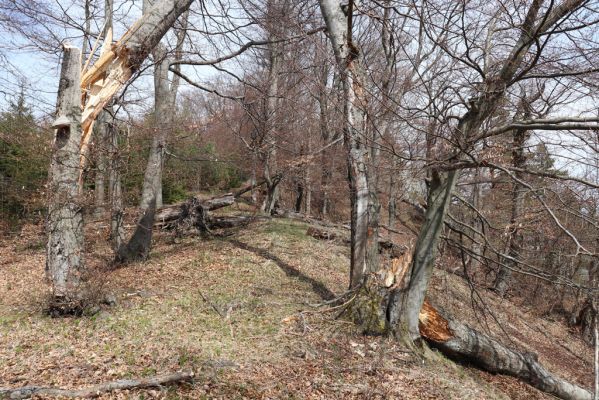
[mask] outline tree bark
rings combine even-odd
[[[157,127],[153,138],[144,178],[140,208],[142,213],[141,217],[129,242],[118,250],[116,260],[120,264],[125,264],[131,261],[145,260],[150,255],[152,236],[152,229],[156,209],[162,205],[162,174],[167,138],[172,127],[179,81],[179,77],[175,76],[171,84],[168,73],[170,64],[166,49],[161,43],[157,42],[152,53],[155,65],[154,74],[155,101],[154,108],[154,122]],[[187,21],[187,13],[183,19],[183,28],[179,34],[175,52],[175,58],[180,58]],[[145,0],[144,5],[144,14],[153,12],[156,6],[149,0]]]
[[[155,127],[147,164],[144,176],[140,206],[140,209],[145,212],[149,207],[154,198],[158,209],[162,206],[162,190],[161,179],[164,162],[164,152],[166,148],[166,141],[172,125],[172,118],[174,111],[173,107],[174,103],[170,97],[174,95],[171,90],[168,76],[170,61],[167,57],[166,50],[160,43],[153,53],[154,63],[154,115],[153,122]]]
[[[29,386],[15,389],[10,389],[0,388],[0,397],[12,399],[28,399],[34,396],[70,398],[93,398],[101,396],[103,394],[118,390],[126,390],[156,387],[161,387],[168,384],[191,381],[195,375],[191,372],[179,372],[171,374],[161,375],[147,378],[119,380],[96,385],[80,389],[65,389],[50,387]]]
[[[57,102],[57,119],[54,124],[55,136],[50,172],[48,216],[47,223],[48,234],[46,268],[46,274],[52,286],[52,298],[49,311],[61,314],[77,313],[81,311],[81,302],[83,295],[80,285],[84,279],[85,268],[83,256],[84,246],[82,209],[78,193],[79,161],[79,145],[81,137],[81,91],[79,86],[80,78],[80,50],[67,44],[64,48]]]
[[[513,376],[544,392],[565,400],[589,400],[593,398],[591,393],[585,389],[562,379],[552,374],[539,363],[536,354],[519,352],[509,348],[489,337],[469,327],[443,315],[426,301],[419,314],[420,326],[420,332],[427,342],[451,358],[463,361],[468,361],[489,372]]]
[[[106,123],[103,117],[106,113],[102,113],[98,119],[98,123],[95,126],[95,132],[96,138],[94,147],[96,164],[94,188],[94,205],[95,207],[94,214],[96,218],[101,218],[104,214],[106,210],[106,201],[105,190],[106,182],[105,182],[107,166],[106,165],[106,151],[108,139]]]
[[[368,245],[377,241],[372,239],[374,232],[369,229],[369,198],[370,194],[367,169],[369,158],[369,152],[368,143],[365,143],[366,126],[365,97],[363,85],[363,73],[358,49],[351,41],[350,22],[347,17],[352,15],[353,9],[344,11],[338,1],[332,0],[321,0],[320,5],[332,45],[343,84],[344,96],[344,133],[347,150],[348,179],[350,188],[351,204],[351,247],[350,270],[350,288],[355,288],[361,285],[369,272],[376,270],[376,266],[369,266]],[[353,1],[348,4],[353,8]]]
[[[266,185],[267,193],[262,206],[262,211],[269,215],[273,212],[279,200],[279,187],[280,179],[273,179],[272,176],[276,174],[277,164],[277,153],[276,149],[277,141],[275,129],[275,124],[278,105],[279,77],[282,60],[282,44],[276,42],[276,35],[272,35],[273,42],[269,42],[269,61],[268,86],[266,96],[264,115],[264,140],[267,146],[264,164],[264,176],[266,180]]]
[[[501,267],[496,277],[494,284],[494,289],[502,296],[504,296],[509,286],[509,282],[511,278],[512,272],[517,266],[517,261],[520,256],[523,238],[521,233],[520,224],[520,220],[524,204],[524,193],[525,187],[517,181],[524,179],[524,175],[521,170],[525,168],[526,160],[526,156],[524,152],[524,146],[530,135],[527,130],[519,129],[515,129],[512,135],[512,165],[516,170],[515,175],[517,180],[514,180],[512,184],[510,227],[508,237],[508,257],[503,262],[507,265]],[[524,96],[520,105],[523,110],[519,113],[525,120],[531,117],[530,106]]]
[[[406,284],[393,290],[388,307],[389,324],[399,337],[413,341],[420,337],[418,326],[418,317],[434,267],[439,239],[444,226],[444,222],[449,206],[453,190],[457,180],[457,171],[446,173],[433,171],[429,189],[428,200],[424,223],[422,224],[414,250],[412,262],[407,277]]]
[[[110,141],[110,157],[109,180],[109,188],[111,221],[110,236],[111,246],[116,255],[117,250],[123,245],[125,239],[124,220],[123,222],[124,214],[120,168],[121,168],[120,159],[120,153],[118,140],[119,138],[119,131],[112,116],[112,111],[106,111],[106,115],[110,120],[107,124],[108,134]]]

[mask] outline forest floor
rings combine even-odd
[[[159,389],[114,392],[100,397],[107,399],[182,399],[543,399],[548,397],[513,378],[488,374],[466,365],[455,364],[440,355],[421,359],[387,338],[362,336],[350,322],[335,318],[339,310],[316,306],[332,296],[341,294],[347,286],[348,248],[341,242],[316,240],[306,234],[308,224],[283,218],[257,222],[222,238],[186,238],[175,241],[169,232],[157,233],[150,261],[99,274],[93,279],[98,295],[113,297],[117,304],[104,307],[94,315],[77,318],[50,318],[42,312],[48,289],[44,282],[44,240],[41,226],[27,226],[18,237],[0,240],[0,387],[35,385],[77,388],[112,380],[191,370],[196,371],[195,382]],[[471,287],[460,277],[438,269],[433,281],[430,296],[440,308],[517,348],[535,352],[551,371],[589,387],[592,380],[592,351],[560,322],[539,319],[530,311],[485,292],[486,303],[493,312],[483,317],[471,307]],[[106,244],[106,227],[90,224],[87,233],[87,258],[89,266],[100,271],[110,262],[110,251]]]

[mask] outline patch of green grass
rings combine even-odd
[[[270,234],[274,234],[282,236],[289,238],[300,240],[308,240],[310,237],[306,235],[307,225],[302,223],[294,222],[286,220],[273,220],[266,225],[264,232]]]

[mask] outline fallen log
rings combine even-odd
[[[310,226],[306,231],[306,235],[310,236],[316,239],[330,241],[338,240],[346,244],[350,244],[350,235],[340,234],[330,230],[318,228],[314,226]],[[378,239],[379,253],[388,252],[393,259],[401,256],[408,250],[407,247],[399,245],[390,240]]]
[[[125,390],[155,387],[160,387],[164,385],[183,382],[190,382],[194,376],[194,372],[178,372],[170,374],[160,375],[148,378],[119,380],[91,386],[80,389],[65,389],[53,387],[29,386],[14,389],[0,388],[0,399],[27,399],[33,396],[54,397],[79,398],[94,398],[106,393],[118,390]]]
[[[217,197],[206,199],[202,199],[198,196],[195,196],[183,202],[176,203],[171,205],[160,208],[157,212],[155,218],[154,225],[164,225],[170,222],[178,220],[186,210],[193,203],[196,207],[201,206],[206,211],[211,211],[232,205],[235,201],[235,197],[233,193],[228,193]]]
[[[509,348],[495,340],[463,324],[443,315],[426,300],[419,314],[419,327],[421,335],[432,346],[454,360],[467,361],[486,371],[515,377],[542,391],[565,400],[592,400],[593,396],[589,391],[554,375],[542,366],[535,353],[519,352]]]
[[[251,190],[265,184],[266,180],[262,179],[254,184],[250,183],[243,186],[235,192],[228,193],[208,199],[202,199],[198,194],[185,201],[162,207],[156,211],[155,224],[156,225],[162,226],[170,222],[178,220],[189,205],[189,204],[193,202],[201,205],[205,211],[212,211],[232,205],[239,198],[244,194]]]

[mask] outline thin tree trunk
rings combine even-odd
[[[595,300],[592,300],[593,316],[594,340],[594,379],[594,400],[599,400],[599,320],[597,308]]]
[[[111,213],[111,222],[110,235],[111,247],[115,253],[120,249],[124,242],[125,238],[124,223],[123,219],[124,215],[120,171],[121,166],[120,161],[120,155],[118,139],[119,133],[111,112],[105,112],[111,120],[107,125],[110,141],[110,151],[109,190]]]
[[[277,205],[279,198],[279,184],[280,180],[272,179],[272,176],[276,174],[277,166],[277,153],[276,148],[277,142],[275,124],[278,105],[279,77],[281,67],[283,51],[281,43],[271,42],[269,45],[269,59],[268,86],[266,96],[264,115],[264,140],[267,147],[264,168],[264,175],[266,182],[267,194],[262,206],[262,211],[270,215]],[[276,40],[276,35],[272,35],[272,39]]]
[[[320,84],[318,93],[319,113],[319,128],[323,146],[327,145],[331,136],[328,127],[327,119],[328,107],[328,83],[329,71],[328,64],[322,55],[317,52],[316,65],[321,64]],[[322,203],[320,212],[323,219],[327,216],[330,210],[329,187],[332,172],[330,159],[331,153],[330,149],[325,149],[321,155],[321,191]]]
[[[304,187],[301,181],[299,181],[296,186],[297,188],[297,194],[294,209],[296,213],[301,213],[301,209],[303,201],[304,195]]]
[[[108,139],[107,130],[107,125],[105,119],[101,117],[107,113],[103,112],[98,119],[98,122],[95,126],[96,139],[94,148],[95,152],[96,164],[94,188],[94,197],[95,209],[94,214],[96,218],[100,218],[104,215],[106,208],[105,188],[106,166],[106,151]]]
[[[524,204],[524,188],[518,181],[514,181],[512,185],[510,226],[508,240],[508,257],[503,262],[507,265],[501,268],[498,273],[494,285],[494,290],[498,292],[503,297],[508,289],[513,269],[517,267],[517,260],[520,256],[521,246],[523,238],[519,224]],[[517,171],[515,174],[517,179],[523,179],[523,174],[517,170],[525,168],[526,158],[524,151],[524,146],[529,134],[524,130],[515,130],[513,134],[512,153],[512,164]],[[530,113],[524,113],[525,117]]]
[[[391,174],[390,172],[389,189],[388,216],[388,227],[393,230],[395,226],[396,215],[397,211],[397,183],[396,174],[398,170],[396,158],[393,159]]]
[[[79,146],[81,138],[81,129],[80,50],[72,46],[66,44],[64,49],[57,103],[57,119],[54,124],[55,136],[50,173],[50,193],[47,224],[48,232],[46,274],[52,286],[52,298],[50,306],[51,311],[61,314],[66,314],[80,312],[83,295],[80,284],[85,279],[83,222],[78,188],[79,168]]]

